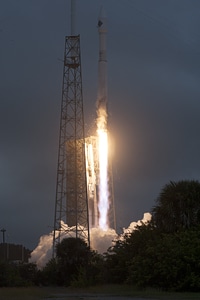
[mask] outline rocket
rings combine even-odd
[[[99,51],[98,72],[98,82],[97,103],[97,114],[99,110],[103,110],[107,115],[107,68],[106,47],[106,43],[107,25],[107,21],[103,7],[101,7],[101,8],[98,20],[98,24],[99,42]]]

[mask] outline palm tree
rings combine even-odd
[[[152,209],[152,220],[158,229],[165,232],[175,232],[184,229],[190,228],[196,226],[200,223],[200,182],[192,180],[181,180],[183,181],[174,182],[170,181],[170,183],[165,185],[161,191],[156,201],[157,205]]]

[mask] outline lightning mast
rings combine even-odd
[[[62,95],[59,142],[57,173],[56,193],[53,240],[53,256],[55,255],[56,245],[60,242],[62,234],[84,239],[90,246],[88,207],[86,171],[85,152],[84,118],[83,107],[82,85],[80,36],[75,34],[75,1],[71,0],[71,35],[65,37],[65,44],[64,59],[63,74]]]

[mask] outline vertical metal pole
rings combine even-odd
[[[5,242],[5,234],[6,230],[4,229],[5,228],[1,229],[1,231],[3,235],[3,245]]]
[[[71,36],[74,36],[75,34],[75,13],[76,5],[75,0],[71,0]]]

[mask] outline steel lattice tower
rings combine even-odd
[[[82,88],[81,60],[80,49],[80,36],[78,35],[65,36],[65,47],[64,58],[63,77],[61,110],[60,127],[59,146],[58,159],[56,193],[53,245],[53,254],[54,256],[56,246],[60,241],[62,233],[67,234],[84,239],[90,245],[89,228],[88,206],[87,193],[86,167],[85,158],[85,147],[84,122]],[[68,228],[64,223],[68,224]]]

